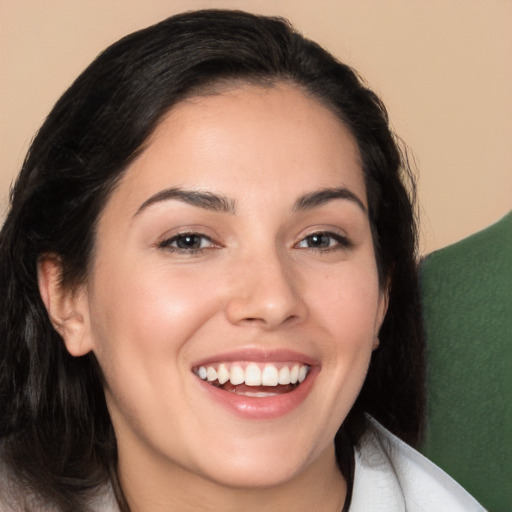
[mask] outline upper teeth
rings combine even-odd
[[[218,381],[221,385],[229,381],[233,385],[237,385],[244,384],[248,386],[269,386],[286,385],[300,383],[304,381],[309,371],[310,367],[307,365],[295,363],[280,365],[280,369],[276,364],[267,363],[262,365],[255,363],[250,363],[246,365],[236,363],[231,365],[223,363],[215,366],[200,366],[194,371],[201,379],[209,382]]]

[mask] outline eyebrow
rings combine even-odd
[[[138,209],[134,216],[139,214],[149,206],[159,202],[170,200],[176,200],[198,207],[208,210],[218,212],[222,212],[235,214],[235,204],[233,200],[221,195],[208,192],[185,190],[178,187],[173,187],[159,192],[147,199]]]
[[[337,188],[326,188],[303,195],[295,203],[293,209],[295,211],[301,211],[311,209],[322,205],[334,199],[345,199],[353,202],[358,205],[365,214],[367,214],[367,208],[360,198],[346,187],[341,187]]]
[[[171,200],[176,200],[201,208],[212,211],[234,214],[236,213],[235,201],[222,195],[206,191],[201,191],[185,190],[178,187],[173,187],[159,192],[144,201],[137,211],[134,216],[139,215],[143,210],[156,203]],[[337,188],[327,188],[302,195],[294,204],[293,211],[302,211],[314,208],[336,199],[343,199],[351,201],[358,205],[363,212],[367,214],[367,208],[358,196],[347,188],[343,187]]]

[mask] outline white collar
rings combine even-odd
[[[355,469],[351,504],[348,512],[485,512],[484,508],[447,474],[415,450],[400,440],[372,418],[368,418],[369,426],[355,451]],[[120,512],[110,486],[105,486],[91,505],[93,510],[105,512]],[[2,499],[6,497],[9,479],[2,469],[4,464],[0,464],[0,510],[9,505]],[[49,512],[51,509],[43,508]]]
[[[481,512],[485,510],[482,506],[448,475],[425,457],[392,434],[372,418],[368,418],[370,425],[355,451],[355,469],[351,505],[348,512],[432,512]]]

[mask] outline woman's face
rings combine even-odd
[[[362,385],[385,309],[386,299],[380,289],[367,210],[365,186],[358,151],[348,131],[328,109],[293,86],[281,85],[269,89],[246,85],[220,94],[189,99],[176,106],[160,124],[141,156],[129,167],[100,216],[92,269],[82,297],[87,327],[80,350],[93,350],[104,373],[106,397],[119,445],[120,467],[179,472],[235,487],[261,487],[287,481],[318,464],[333,462],[333,437],[353,404]]]

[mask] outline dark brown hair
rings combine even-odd
[[[181,14],[126,37],[108,48],[85,70],[59,100],[36,135],[11,194],[10,209],[0,235],[0,429],[5,461],[22,484],[63,510],[87,510],[86,497],[106,481],[117,482],[115,436],[106,407],[98,364],[93,354],[78,358],[71,357],[51,324],[37,288],[37,260],[42,254],[58,254],[63,266],[62,285],[72,287],[86,280],[93,252],[96,224],[107,199],[126,168],[141,151],[156,126],[173,105],[195,94],[213,92],[217,86],[248,82],[270,87],[282,80],[296,85],[331,109],[351,132],[359,148],[367,189],[370,219],[381,285],[389,288],[389,308],[380,332],[380,348],[373,354],[367,379],[354,407],[336,437],[337,449],[356,444],[365,427],[364,416],[367,412],[409,443],[416,443],[421,432],[424,404],[424,366],[416,268],[416,229],[411,192],[415,191],[410,171],[390,127],[384,105],[353,71],[313,42],[300,35],[283,19],[264,17],[236,11],[211,10]],[[119,503],[125,508],[121,492],[118,488]]]

